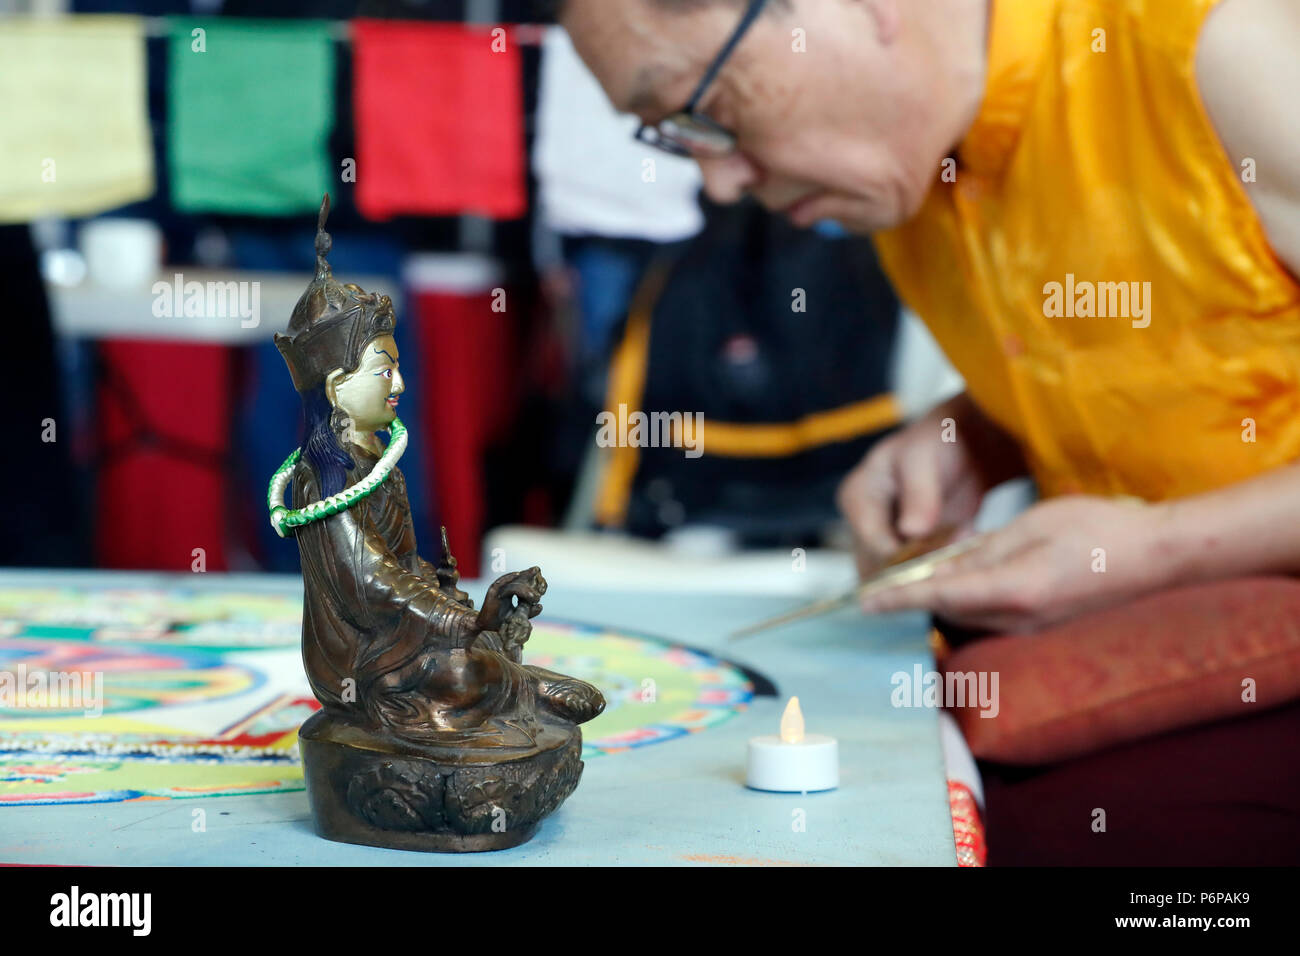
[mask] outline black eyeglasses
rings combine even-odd
[[[736,135],[697,110],[698,105],[743,37],[762,12],[767,0],[751,0],[739,24],[710,66],[684,108],[653,124],[642,124],[634,135],[636,140],[672,154],[687,157],[719,157],[731,154],[736,149]]]

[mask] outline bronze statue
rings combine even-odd
[[[297,537],[304,581],[303,658],[310,685],[323,708],[304,723],[299,736],[308,793],[317,831],[327,839],[405,849],[451,851],[500,849],[524,843],[577,786],[582,770],[580,724],[598,715],[606,704],[599,690],[585,682],[522,663],[522,650],[547,587],[538,567],[503,575],[490,585],[479,610],[459,586],[459,573],[443,532],[441,561],[436,567],[419,556],[403,477],[395,465],[408,441],[396,411],[403,388],[391,300],[336,281],[326,258],[332,242],[324,227],[330,204],[326,195],[318,221],[315,276],[295,308],[286,333],[275,337],[303,403],[304,442],[272,479],[269,504],[276,531]],[[293,484],[293,510],[283,506],[284,489]],[[386,449],[376,434],[390,432]]]

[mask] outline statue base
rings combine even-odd
[[[576,788],[582,773],[580,728],[566,722],[547,722],[532,748],[462,748],[412,744],[360,730],[320,711],[307,720],[298,734],[307,790],[317,834],[332,841],[427,852],[473,852],[505,849],[525,843],[536,833],[542,820],[557,808]]]

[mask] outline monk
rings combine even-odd
[[[874,447],[840,487],[839,502],[857,537],[864,571],[910,539],[971,522],[987,490],[1016,475],[1032,475],[1044,499],[930,580],[875,593],[864,605],[869,612],[922,609],[969,631],[1029,631],[1155,591],[1236,576],[1300,572],[1300,82],[1300,6],[1285,0],[566,0],[560,19],[616,108],[639,115],[643,142],[698,161],[709,197],[722,203],[749,196],[801,226],[828,219],[875,238],[880,260],[901,297],[924,321],[966,381],[966,391]],[[1097,548],[1107,556],[1106,573],[1095,573]]]

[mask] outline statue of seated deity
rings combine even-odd
[[[271,519],[278,532],[297,538],[304,582],[303,659],[310,686],[323,708],[303,725],[300,738],[309,795],[319,833],[332,839],[415,849],[452,850],[495,849],[523,842],[576,786],[582,769],[580,724],[598,715],[606,704],[599,690],[586,682],[522,663],[522,652],[547,587],[538,567],[502,575],[490,585],[479,610],[463,589],[443,530],[441,562],[435,566],[419,556],[402,472],[395,466],[409,439],[396,411],[405,387],[394,337],[395,315],[390,298],[336,282],[326,258],[332,242],[324,227],[330,203],[326,195],[318,222],[316,275],[295,307],[287,332],[275,337],[303,403],[303,443],[271,480]],[[292,484],[292,509],[282,502]]]

